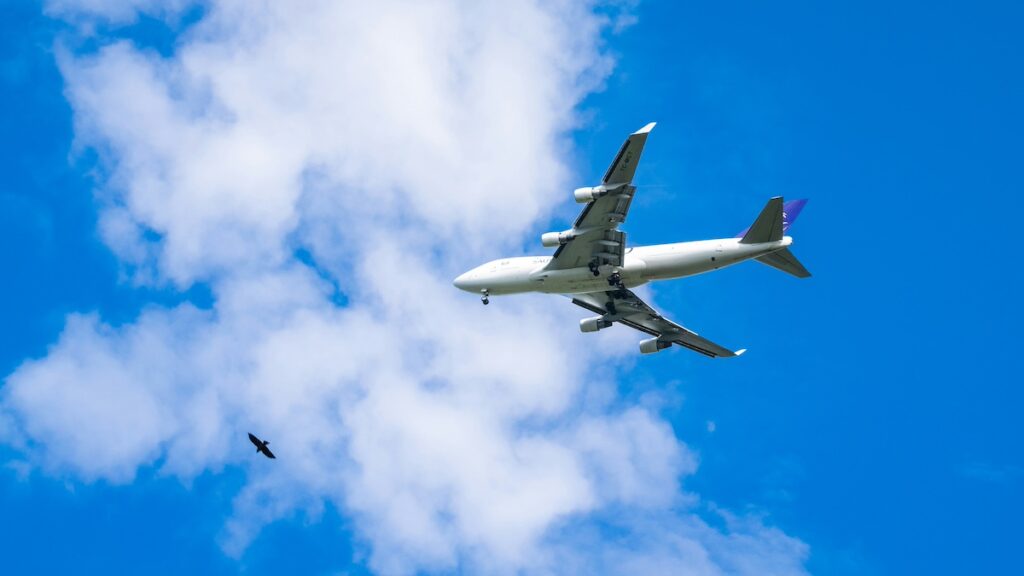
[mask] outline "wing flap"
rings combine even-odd
[[[609,265],[619,267],[624,266],[624,261],[626,242],[626,233],[617,230],[596,228],[589,230],[576,236],[571,240],[557,249],[552,259],[547,265],[547,269],[554,270],[560,270],[586,266],[592,262],[596,265]]]
[[[619,289],[602,292],[579,294],[573,294],[572,299],[573,303],[594,313],[599,314],[606,320],[619,323],[657,338],[661,341],[679,345],[709,357],[733,357],[742,354],[745,350],[733,351],[702,337],[690,330],[663,317],[628,289]]]
[[[741,355],[745,350],[735,352],[698,335],[686,329],[683,333],[671,335],[663,335],[662,338],[710,357],[731,357]]]

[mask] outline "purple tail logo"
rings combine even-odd
[[[789,228],[799,215],[808,200],[806,199],[799,199],[786,202],[783,207],[783,233],[787,232]]]

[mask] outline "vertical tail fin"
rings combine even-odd
[[[775,197],[770,200],[753,225],[745,229],[735,236],[743,239],[740,243],[754,243],[774,241],[780,239],[788,230],[800,213],[808,199],[798,199],[782,203],[782,197]],[[746,237],[751,234],[750,240]],[[777,212],[781,212],[781,216]]]
[[[783,238],[783,201],[781,196],[770,199],[755,221],[745,232],[742,236],[740,243],[745,244],[752,244],[770,242],[775,242]]]

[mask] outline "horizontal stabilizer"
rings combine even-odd
[[[782,249],[756,258],[757,261],[785,272],[799,278],[806,278],[812,276],[787,247]]]

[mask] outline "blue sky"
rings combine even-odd
[[[714,340],[751,351],[737,361],[709,361],[681,350],[609,363],[616,407],[642,406],[661,417],[701,463],[681,480],[683,490],[700,496],[694,512],[716,527],[715,508],[755,517],[810,546],[805,569],[817,574],[1014,573],[1024,569],[1014,549],[1017,520],[1024,511],[1021,392],[1014,374],[1021,308],[1015,290],[1020,278],[1010,248],[1023,207],[1022,144],[1021,9],[1010,4],[745,2],[648,2],[635,7],[636,23],[617,33],[601,33],[615,71],[576,107],[581,120],[563,160],[572,170],[566,181],[583,186],[598,178],[627,133],[657,120],[635,180],[640,189],[625,230],[637,245],[733,235],[749,224],[768,197],[811,198],[792,232],[795,252],[815,276],[803,282],[755,264],[652,287],[661,311]],[[57,340],[70,312],[95,312],[112,326],[130,325],[142,310],[188,302],[207,310],[211,283],[135,285],[97,229],[104,169],[88,144],[73,151],[73,108],[54,51],[59,42],[74,56],[86,56],[119,37],[168,55],[203,12],[193,10],[167,24],[147,15],[139,24],[107,24],[85,41],[71,25],[26,2],[5,8],[0,45],[3,186],[0,190],[3,282],[0,369],[9,376],[28,358],[42,358]],[[224,526],[251,471],[228,457],[183,480],[159,470],[170,455],[142,465],[130,483],[83,477],[70,468],[30,464],[36,438],[28,446],[0,445],[1,552],[17,573],[109,572],[160,573],[363,573],[376,542],[348,512],[334,505],[290,510],[264,528],[237,558],[224,553]],[[567,187],[552,212],[529,224],[531,233],[557,228],[576,214]],[[613,531],[615,522],[597,514],[593,525]],[[523,250],[540,254],[540,243],[527,239]]]

